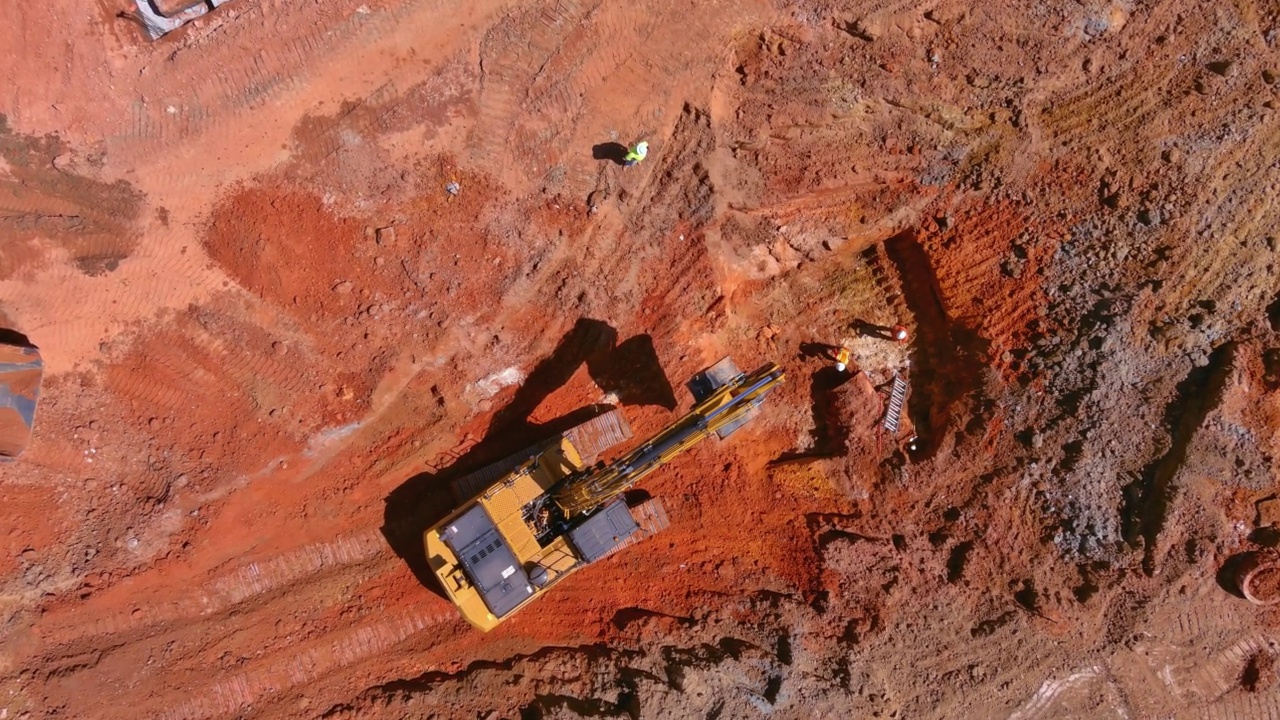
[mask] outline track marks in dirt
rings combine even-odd
[[[1161,305],[1175,312],[1184,312],[1194,303],[1210,299],[1222,307],[1259,308],[1270,299],[1263,293],[1268,285],[1253,280],[1272,272],[1271,264],[1261,265],[1258,255],[1248,250],[1262,246],[1267,237],[1274,237],[1280,211],[1271,200],[1271,194],[1259,190],[1269,185],[1274,171],[1269,159],[1280,150],[1280,122],[1274,120],[1243,137],[1221,140],[1222,152],[1213,164],[1199,175],[1198,205],[1207,208],[1201,218],[1190,223],[1199,241],[1190,244],[1175,260],[1175,267],[1169,275],[1172,279],[1161,296]],[[1226,252],[1223,246],[1239,247]]]
[[[233,121],[237,115],[263,106],[306,87],[312,76],[326,66],[326,58],[333,58],[355,48],[364,48],[387,40],[394,35],[409,34],[438,22],[438,16],[449,3],[444,0],[405,0],[389,9],[347,12],[337,23],[294,23],[294,27],[306,27],[290,39],[262,44],[250,62],[239,61],[220,66],[205,62],[180,62],[173,68],[155,77],[147,98],[135,101],[106,140],[110,151],[137,159],[162,150],[166,145],[189,138],[218,125]],[[295,13],[306,14],[312,9],[300,7]]]
[[[146,352],[146,364],[150,372],[140,373],[125,365],[115,365],[108,368],[106,374],[106,386],[122,398],[161,412],[182,413],[197,405],[223,398],[225,386],[218,357],[198,343],[175,333],[161,336],[147,344],[148,348],[164,352]]]
[[[441,605],[440,609],[407,614],[356,628],[336,632],[284,655],[255,663],[250,670],[232,675],[213,684],[186,694],[187,698],[176,704],[151,708],[147,715],[167,720],[196,720],[209,717],[223,717],[237,713],[246,707],[299,685],[313,682],[323,676],[387,651],[409,638],[430,628],[450,623],[459,624],[454,607]]]
[[[224,613],[245,602],[266,596],[283,588],[297,586],[307,579],[344,567],[384,559],[393,559],[379,531],[368,531],[325,542],[317,543],[246,564],[216,576],[174,601],[153,597],[135,609],[105,615],[88,624],[74,622],[74,617],[66,618],[68,627],[45,635],[42,645],[47,648],[69,647],[82,648],[87,642],[96,645],[118,642],[117,636],[137,636],[140,632],[166,625],[175,621]],[[51,615],[47,620],[52,623],[61,622],[59,616]]]
[[[57,166],[69,149],[58,136],[37,137],[11,132],[4,117],[0,115],[0,197],[0,229],[8,236],[0,248],[0,280],[9,279],[19,272],[42,262],[37,239],[60,248],[83,273],[93,275],[109,272],[132,253],[138,242],[134,224],[142,205],[142,195],[124,182],[108,183],[92,179]]]
[[[1161,619],[1160,625],[1169,628],[1168,637],[1171,641],[1180,644],[1188,644],[1199,641],[1213,634],[1244,627],[1248,619],[1235,603],[1220,600],[1206,608],[1203,600],[1197,601],[1170,620]]]
[[[536,147],[516,145],[513,149],[510,137],[519,114],[533,110],[528,104],[529,87],[539,79],[543,70],[553,59],[574,32],[579,32],[584,20],[600,3],[589,4],[570,0],[557,0],[506,18],[489,31],[481,48],[481,84],[478,115],[472,142],[477,161],[485,167],[499,167],[514,149],[518,157],[540,157]]]
[[[1261,697],[1249,696],[1228,698],[1217,704],[1205,708],[1203,717],[1207,720],[1280,720],[1280,699],[1273,693],[1268,697]]]
[[[654,155],[660,154],[667,111],[673,98],[690,82],[711,84],[694,74],[717,57],[731,33],[760,13],[759,3],[739,2],[732,8],[687,7],[664,0],[641,7],[582,2],[560,2],[512,16],[491,29],[481,47],[482,81],[477,122],[471,136],[473,159],[486,167],[502,167],[510,157],[520,157],[529,177],[564,195],[585,198],[603,179],[608,182],[611,169],[592,159],[585,149],[604,140],[626,142],[643,137],[654,144]],[[683,37],[701,38],[695,45],[676,41]]]
[[[1062,148],[1068,148],[1098,137],[1127,132],[1139,127],[1169,103],[1171,98],[1179,98],[1193,83],[1193,71],[1188,68],[1180,68],[1174,63],[1160,64],[1155,77],[1131,68],[1123,74],[1114,75],[1105,82],[1090,82],[1086,87],[1049,102],[1041,112],[1041,119],[1051,138]]]
[[[1038,111],[1029,113],[1030,117],[1038,119],[1050,140],[1061,149],[1101,142],[1110,144],[1147,126],[1153,118],[1181,105],[1185,106],[1198,72],[1195,62],[1188,59],[1197,56],[1196,35],[1176,31],[1183,22],[1178,4],[1164,1],[1141,13],[1132,13],[1123,29],[1127,35],[1146,38],[1142,51],[1144,59],[1156,61],[1139,63],[1110,49],[1089,59],[1084,76],[1076,76],[1072,87],[1043,100]]]
[[[103,367],[103,383],[125,415],[145,431],[136,438],[143,449],[135,464],[172,479],[187,475],[188,492],[203,494],[231,478],[252,476],[280,458],[300,450],[308,437],[323,427],[340,425],[366,409],[379,366],[361,365],[359,373],[329,364],[309,347],[308,336],[269,331],[238,316],[244,296],[224,295],[204,307],[193,307],[130,341],[117,360]]]
[[[1280,650],[1280,641],[1266,634],[1256,633],[1244,637],[1223,649],[1208,656],[1204,662],[1196,664],[1190,671],[1189,677],[1178,684],[1206,701],[1213,701],[1240,687],[1243,674],[1251,658],[1264,654],[1275,656]]]

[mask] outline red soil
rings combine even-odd
[[[58,0],[16,9],[0,35],[13,80],[0,94],[0,321],[40,345],[47,368],[36,432],[21,462],[0,466],[0,716],[11,717],[1070,717],[1280,714],[1268,659],[1277,619],[1224,590],[1223,568],[1275,540],[1250,523],[1280,474],[1280,322],[1274,279],[1277,12],[1263,3],[1228,3],[1208,14],[1186,2],[1045,4],[767,2],[527,3],[396,0],[226,5],[155,44],[119,13],[131,3],[103,0],[94,14]],[[487,636],[470,630],[410,559],[424,515],[448,505],[448,478],[560,431],[595,403],[619,403],[640,440],[690,406],[685,380],[727,354],[745,369],[776,360],[789,374],[755,421],[726,442],[706,442],[644,483],[672,514],[670,530],[579,574]],[[896,372],[911,383],[900,434],[883,432],[883,386]],[[648,139],[650,157],[629,170],[592,156],[593,146]],[[908,346],[856,337],[854,321],[908,326]],[[839,377],[814,346],[851,346],[859,373]]]

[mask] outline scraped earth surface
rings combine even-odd
[[[40,346],[46,374],[33,440],[19,462],[0,465],[0,718],[811,718],[1280,718],[1280,616],[1241,597],[1236,571],[1270,559],[1280,523],[1280,165],[1280,5],[1256,0],[1040,3],[653,0],[647,3],[237,0],[153,44],[127,16],[128,1],[15,5],[0,34],[9,79],[0,94],[0,324]],[[640,439],[692,404],[684,382],[726,354],[746,370],[776,360],[789,374],[755,421],[724,442],[708,441],[644,482],[673,518],[669,530],[583,571],[488,635],[470,629],[411,560],[424,509],[447,504],[449,478],[559,432],[608,405],[620,406]],[[882,430],[884,394],[896,371],[910,383],[900,433]],[[648,160],[627,170],[608,160],[607,144],[649,140]],[[909,327],[908,345],[858,335],[858,322]],[[836,374],[824,345],[850,346],[856,373]]]

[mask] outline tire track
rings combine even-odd
[[[216,374],[209,369],[213,364],[209,358],[198,356],[195,349],[172,334],[165,334],[146,344],[147,372],[139,373],[129,365],[114,364],[106,370],[106,385],[109,390],[126,400],[175,412],[180,412],[203,400],[217,396],[220,383]]]
[[[1280,148],[1280,126],[1274,123],[1245,142],[1231,144],[1224,156],[1206,173],[1205,190],[1200,197],[1200,204],[1213,208],[1204,214],[1205,219],[1196,229],[1196,233],[1205,237],[1234,241],[1240,244],[1259,242],[1280,223],[1280,210],[1275,207],[1269,194],[1257,192],[1258,188],[1268,185],[1280,165],[1269,152]],[[1232,271],[1238,269],[1240,257],[1237,253],[1223,252],[1218,244],[1194,244],[1191,252],[1182,260],[1175,276],[1185,280],[1177,289],[1177,296],[1187,302],[1202,298],[1216,298],[1225,305],[1224,293],[1229,296],[1248,289],[1247,284],[1231,284],[1224,289],[1224,283]],[[1214,195],[1218,191],[1223,195],[1215,202]]]
[[[1257,654],[1266,653],[1276,655],[1280,645],[1273,639],[1261,633],[1244,637],[1225,649],[1211,656],[1204,662],[1197,665],[1191,679],[1182,686],[1208,700],[1216,700],[1239,686],[1243,671],[1250,658]]]
[[[1210,720],[1280,720],[1280,699],[1273,691],[1264,697],[1248,696],[1227,698],[1220,703],[1206,707],[1203,715],[1199,715],[1199,711],[1182,715],[1184,717],[1204,717]]]
[[[539,114],[554,118],[566,116],[600,118],[594,125],[574,121],[563,132],[565,140],[571,146],[587,146],[606,139],[607,131],[635,125],[636,119],[651,117],[644,111],[646,103],[665,104],[665,99],[678,90],[692,69],[722,44],[720,40],[731,23],[724,23],[725,28],[711,28],[709,17],[713,11],[700,8],[679,15],[668,7],[647,6],[630,12],[617,8],[602,10],[592,16],[588,35],[605,39],[591,46],[589,56],[581,62],[576,72],[566,78],[560,91],[533,98],[531,104]],[[584,197],[596,188],[603,168],[598,162],[575,156],[563,162],[558,191],[573,197]],[[668,38],[686,37],[690,34],[706,38],[704,51],[691,54],[677,51],[677,44]],[[617,94],[605,89],[624,86],[635,104],[618,103]],[[644,62],[636,48],[649,48],[663,60],[656,63]],[[672,45],[664,52],[663,43]],[[631,138],[617,138],[624,143]]]
[[[526,111],[531,92],[517,89],[532,87],[542,71],[560,51],[570,34],[579,32],[587,13],[573,0],[558,0],[550,10],[545,3],[540,9],[529,12],[538,14],[540,19],[527,34],[513,34],[509,22],[501,23],[490,31],[483,44],[481,52],[482,80],[477,121],[472,137],[473,155],[483,165],[494,166],[512,151],[508,142],[514,132],[518,113]],[[530,151],[529,145],[518,146],[521,151]],[[502,50],[495,52],[494,46],[501,46]]]
[[[243,345],[229,343],[200,327],[196,332],[194,341],[216,358],[227,374],[251,396],[259,394],[253,391],[265,382],[271,385],[272,394],[287,397],[308,391],[309,385],[301,361],[288,364],[277,362],[273,357],[261,352],[253,352]]]

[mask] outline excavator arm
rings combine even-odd
[[[603,468],[589,468],[567,477],[548,493],[567,519],[587,513],[603,505],[632,487],[651,472],[714,433],[724,436],[735,429],[748,417],[771,390],[783,381],[785,374],[776,364],[769,363],[750,374],[739,374],[717,388],[694,406],[690,412],[626,455]]]

